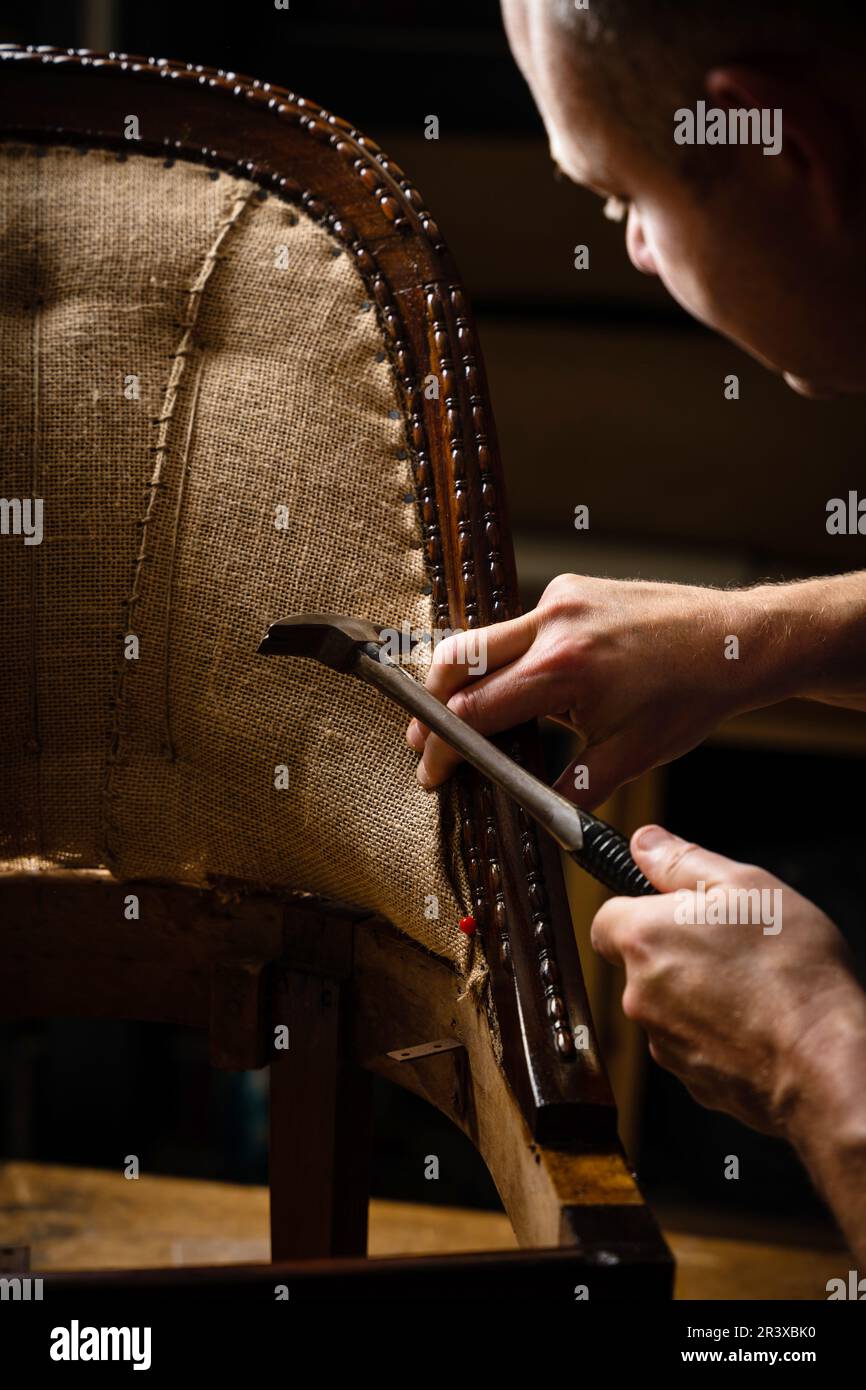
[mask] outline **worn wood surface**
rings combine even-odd
[[[592,1139],[587,1131],[585,1110],[574,1109],[570,1134],[564,1124],[557,1144],[539,1142],[533,1135],[503,1071],[496,1062],[487,1014],[470,995],[461,997],[459,981],[437,961],[384,925],[370,922],[356,931],[355,978],[358,987],[353,1048],[358,1062],[432,1102],[468,1135],[479,1151],[495,1183],[521,1247],[566,1246],[600,1254],[625,1272],[639,1267],[648,1287],[670,1288],[670,1257],[619,1145],[601,1128]],[[461,1041],[466,1054],[446,1052],[409,1063],[387,1056],[396,1047],[447,1036]],[[408,1018],[419,1031],[415,1036],[395,1038],[395,1024]]]
[[[386,923],[305,900],[287,902],[217,890],[204,894],[169,885],[118,885],[105,876],[60,871],[38,877],[0,875],[0,900],[11,928],[0,931],[0,955],[15,968],[0,975],[0,1011],[20,1017],[69,1012],[91,1016],[154,1017],[211,1028],[211,1055],[238,1066],[258,1049],[272,1070],[271,1157],[273,1252],[281,1258],[363,1253],[367,1194],[365,1156],[370,1136],[366,1071],[374,1071],[429,1100],[465,1132],[484,1159],[523,1247],[567,1246],[608,1251],[627,1268],[640,1267],[658,1285],[670,1281],[669,1258],[611,1127],[612,1108],[602,1086],[596,1119],[590,1095],[581,1105],[561,1106],[555,1145],[538,1140],[496,1056],[497,1040],[486,1009],[462,987],[453,967],[414,944]],[[448,1037],[463,1047],[412,1062],[396,1062],[389,1052]],[[132,886],[140,893],[141,920],[125,922],[122,895]],[[290,1049],[274,1050],[274,1027],[289,1027]],[[273,958],[250,962],[250,943]]]
[[[441,963],[382,924],[368,923],[357,933],[355,966],[357,990],[354,1053],[360,1063],[433,1103],[468,1135],[484,1158],[512,1222],[520,1244],[545,1246],[559,1243],[563,1208],[575,1204],[616,1207],[642,1203],[640,1192],[614,1140],[591,1146],[584,1132],[585,1113],[575,1111],[569,1140],[556,1147],[540,1144],[532,1134],[504,1074],[496,1062],[486,1013],[471,996],[460,997],[460,980]],[[393,1048],[451,1036],[462,1042],[466,1054],[449,1052],[410,1063],[396,1062],[387,1055]],[[397,1032],[409,1021],[415,1032],[409,1037]],[[612,1218],[610,1237],[615,1238],[615,1222]]]
[[[43,1270],[133,1268],[206,1264],[220,1265],[263,1261],[268,1258],[268,1192],[263,1188],[144,1175],[132,1182],[118,1173],[21,1163],[0,1163],[0,1242],[30,1245],[32,1266]],[[800,1240],[797,1244],[694,1234],[677,1227],[665,1230],[677,1260],[677,1297],[685,1299],[824,1299],[827,1280],[849,1269],[847,1253]],[[373,1200],[370,1205],[370,1255],[439,1254],[513,1249],[516,1242],[507,1217],[502,1213]]]

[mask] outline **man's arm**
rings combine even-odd
[[[536,609],[516,619],[480,631],[487,652],[487,673],[480,676],[457,640],[449,639],[437,647],[426,685],[456,713],[485,734],[496,733],[532,717],[549,716],[578,732],[584,750],[575,764],[587,768],[578,791],[572,767],[561,776],[556,788],[587,807],[597,805],[621,784],[690,750],[727,717],[796,696],[866,709],[866,571],[828,578],[734,590],[561,575],[549,585]],[[418,771],[423,786],[435,787],[452,772],[459,755],[413,720],[406,737],[422,755]]]
[[[788,628],[800,676],[794,695],[866,711],[866,572],[861,572],[776,586],[763,586],[759,592],[767,594],[783,630]]]
[[[866,1275],[866,995],[855,989],[803,1039],[801,1046],[792,1057],[784,1108],[786,1134],[834,1214],[860,1264],[861,1275]]]

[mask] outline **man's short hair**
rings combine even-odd
[[[672,112],[680,106],[691,106],[705,94],[702,81],[709,67],[766,59],[810,62],[810,67],[841,53],[863,52],[858,43],[866,33],[866,7],[856,0],[588,0],[586,8],[578,8],[574,0],[545,0],[553,17],[573,40],[574,59],[582,78],[595,86],[639,137],[669,161],[678,157],[672,138]]]

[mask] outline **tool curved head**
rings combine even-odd
[[[300,613],[272,623],[258,649],[259,654],[298,656],[313,659],[338,671],[349,671],[355,664],[359,650],[367,643],[380,643],[380,628],[370,621],[340,614],[320,613]]]

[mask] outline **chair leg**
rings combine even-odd
[[[272,1001],[274,1027],[284,1024],[289,1031],[289,1048],[274,1053],[270,1068],[270,1216],[272,1260],[366,1254],[371,1123],[370,1076],[346,1058],[351,983],[298,972],[278,970],[275,974]]]
[[[672,1259],[615,1138],[585,1140],[586,1116],[579,1105],[572,1106],[573,1139],[554,1145],[535,1139],[502,1068],[495,1059],[487,1015],[469,996],[459,997],[459,982],[451,968],[386,926],[367,923],[356,939],[354,975],[357,998],[355,1028],[357,1056],[379,1074],[426,1099],[461,1128],[474,1143],[494,1181],[520,1245],[531,1248],[572,1248],[583,1253],[587,1268],[587,1286],[598,1292],[616,1290],[619,1297],[671,1297]],[[449,1038],[460,1041],[464,1052],[444,1051],[405,1062],[394,1057],[395,1044]]]

